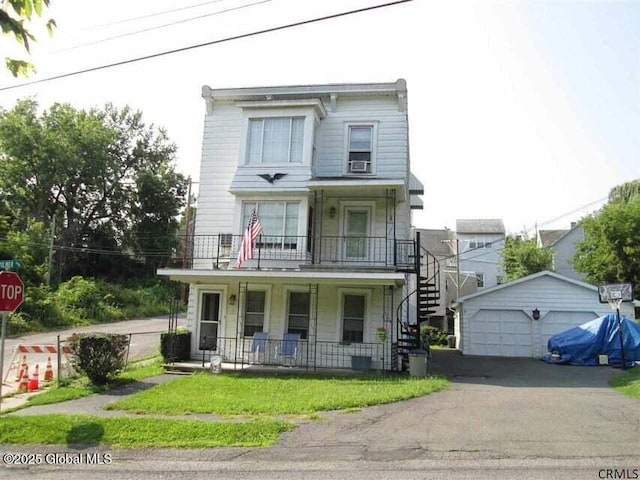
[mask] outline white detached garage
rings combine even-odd
[[[472,355],[516,357],[540,357],[547,352],[547,342],[551,336],[612,312],[610,305],[599,303],[597,287],[548,271],[543,271],[517,280],[461,297],[457,302],[455,321],[455,333],[458,347],[464,355]],[[620,308],[620,314],[634,319],[634,307],[632,303],[623,303]]]

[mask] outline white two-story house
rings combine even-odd
[[[233,363],[293,364],[306,367],[397,369],[405,347],[407,314],[410,274],[422,279],[422,306],[424,315],[436,295],[427,284],[429,272],[420,272],[420,260],[411,231],[411,209],[421,207],[422,185],[410,172],[406,82],[402,80],[392,83],[345,84],[216,89],[206,86],[201,90],[206,106],[199,194],[194,236],[188,239],[188,261],[179,268],[162,269],[157,273],[190,284],[187,323],[192,335],[192,357],[197,358],[213,351]],[[237,265],[242,239],[254,211],[262,228],[252,250],[253,258]]]

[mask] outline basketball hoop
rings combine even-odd
[[[620,306],[622,302],[630,302],[634,300],[633,284],[629,283],[625,283],[621,284],[611,284],[598,286],[599,301],[602,303],[609,303],[612,309],[616,312],[616,316],[620,341],[620,345],[622,364],[622,369],[625,369],[624,341],[622,327],[622,321],[620,315]]]
[[[629,301],[633,301],[634,298],[633,293],[633,285],[629,283],[625,283],[623,284],[610,284],[598,286],[599,301],[602,303],[609,303],[613,311],[618,311],[622,302]]]

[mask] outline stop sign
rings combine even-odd
[[[0,274],[0,312],[12,312],[18,308],[23,301],[24,291],[24,284],[17,273],[8,271],[2,271]]]

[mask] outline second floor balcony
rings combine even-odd
[[[253,258],[243,264],[241,268],[299,268],[303,266],[312,266],[346,268],[392,268],[398,270],[407,270],[415,262],[415,245],[413,240],[373,236],[323,236],[315,238],[310,236],[273,236],[259,235],[253,250]],[[218,269],[235,268],[242,241],[242,235],[220,234],[216,235],[195,235],[179,237],[171,256],[173,266],[191,269]]]

